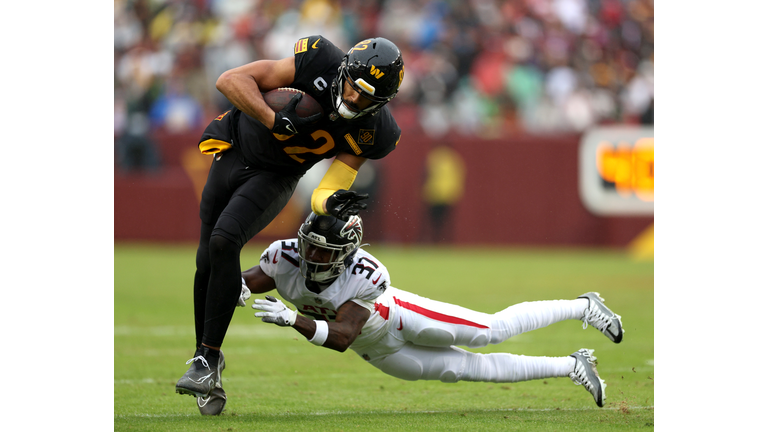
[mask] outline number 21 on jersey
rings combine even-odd
[[[335,147],[335,142],[332,136],[326,130],[317,130],[310,135],[316,143],[324,139],[326,142],[318,148],[314,149],[301,146],[292,146],[284,147],[283,150],[292,158],[301,163],[305,162],[306,159],[299,157],[298,154],[310,153],[318,155],[321,155],[330,151]]]

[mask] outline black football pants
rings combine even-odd
[[[200,347],[201,343],[215,347],[221,347],[239,297],[241,282],[240,253],[243,246],[274,219],[290,200],[301,175],[286,175],[254,169],[248,166],[240,159],[237,148],[215,156],[204,188],[200,207],[201,235],[196,257],[196,271],[194,281],[194,306],[196,346]]]

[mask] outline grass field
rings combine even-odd
[[[607,384],[607,406],[598,409],[589,393],[566,378],[531,381],[513,384],[416,382],[396,380],[369,365],[350,350],[342,353],[310,345],[294,330],[260,322],[249,308],[237,308],[223,348],[228,363],[222,379],[229,399],[223,416],[200,417],[193,397],[174,394],[175,381],[188,369],[184,362],[192,357],[195,341],[192,308],[192,283],[195,249],[191,246],[116,245],[114,253],[114,429],[121,431],[232,431],[471,430],[652,430],[654,426],[654,263],[637,262],[618,251],[485,248],[367,248],[388,267],[394,286],[436,299],[491,313],[523,301],[573,298],[587,291],[599,291],[608,306],[621,315],[626,331],[624,342],[615,345],[595,329],[582,330],[580,321],[561,322],[474,352],[507,352],[526,355],[563,356],[583,347],[595,349],[600,374]],[[247,245],[242,254],[243,269],[255,265],[264,247]]]

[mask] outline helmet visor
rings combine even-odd
[[[342,67],[342,73],[343,77],[347,84],[364,98],[371,101],[372,105],[386,103],[394,97],[394,94],[390,95],[376,95],[377,89],[373,84],[369,83],[362,78],[355,79],[350,73],[348,67]],[[343,94],[343,87],[342,92]]]

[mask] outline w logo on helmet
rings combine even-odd
[[[346,224],[341,230],[339,234],[343,238],[349,239],[357,245],[362,241],[363,231],[362,221],[359,216],[355,215],[356,216],[351,216],[349,220]]]
[[[370,74],[374,76],[375,78],[379,79],[385,74],[377,68],[373,65],[372,65],[370,70]]]

